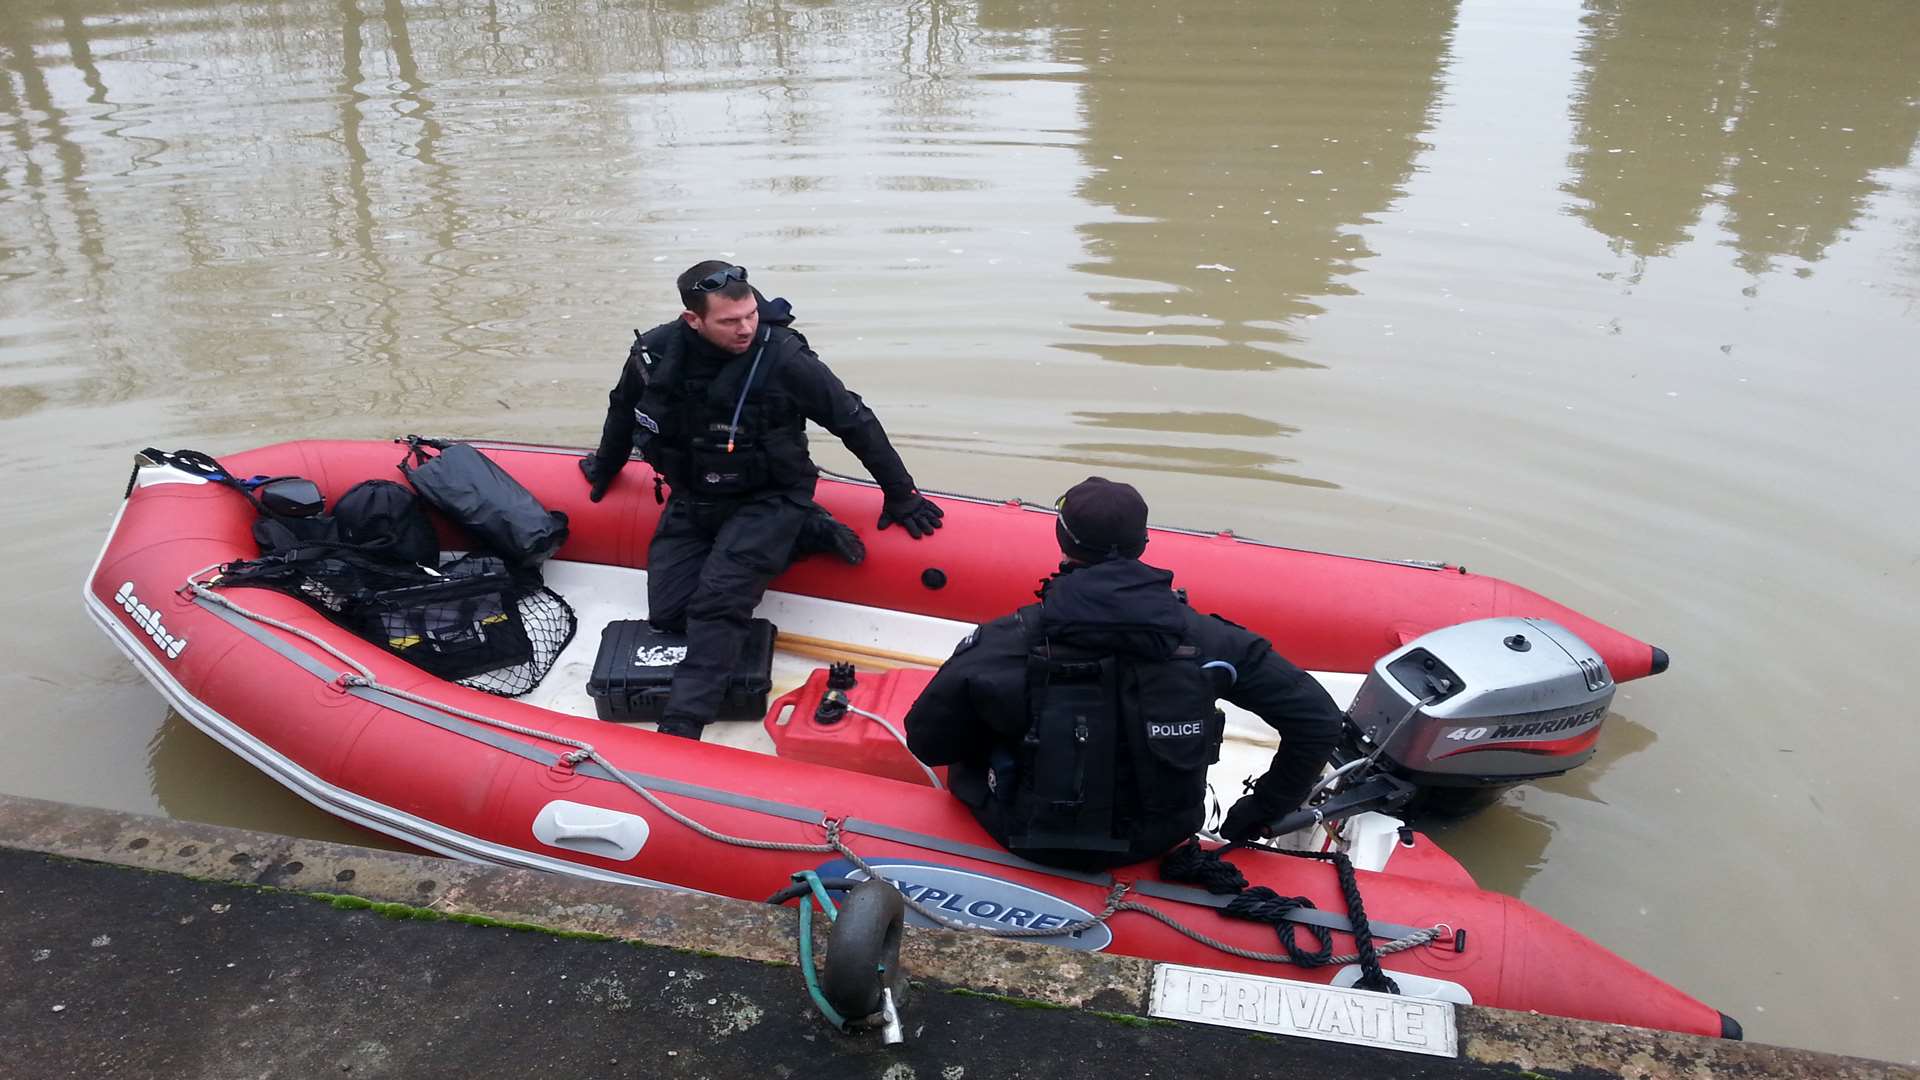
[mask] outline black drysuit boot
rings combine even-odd
[[[665,717],[658,725],[657,729],[660,734],[700,741],[705,725],[699,721],[673,717]]]

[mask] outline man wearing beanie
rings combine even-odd
[[[1049,865],[1092,871],[1150,859],[1179,844],[1203,825],[1207,766],[1218,759],[1225,724],[1215,702],[1222,698],[1263,718],[1283,739],[1269,769],[1230,811],[1221,832],[1231,840],[1258,836],[1265,824],[1299,807],[1336,746],[1342,719],[1332,700],[1314,679],[1274,652],[1266,640],[1221,618],[1196,613],[1172,587],[1172,574],[1138,561],[1147,544],[1147,505],[1134,487],[1093,476],[1061,496],[1055,534],[1064,557],[1059,573],[1042,584],[1040,602],[977,628],[938,672],[905,718],[909,746],[928,765],[949,765],[949,787],[998,841],[1016,854]]]

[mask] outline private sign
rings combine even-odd
[[[1155,970],[1150,1016],[1445,1057],[1457,1057],[1455,1018],[1452,1003],[1170,964],[1158,964]]]

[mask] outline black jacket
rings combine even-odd
[[[782,428],[778,466],[766,480],[766,489],[810,496],[818,469],[806,453],[804,425],[809,419],[837,437],[855,454],[891,500],[912,492],[914,483],[875,415],[814,353],[803,336],[789,327],[768,324],[768,304],[762,303],[762,330],[766,345],[748,402],[764,429]],[[703,391],[685,395],[684,413],[668,426],[675,437],[662,440],[666,461],[684,453],[687,434],[725,421],[745,372],[737,357],[711,345],[678,319],[640,335],[654,357],[672,356],[677,378],[694,387],[715,386],[710,402]],[[609,406],[596,454],[602,475],[612,475],[625,465],[635,447],[636,410],[649,391],[637,344],[609,396]],[[673,475],[679,468],[663,469],[676,492],[685,486],[686,477]],[[725,385],[722,374],[732,374],[732,385]]]
[[[1254,790],[1276,817],[1299,807],[1337,744],[1342,720],[1327,692],[1310,676],[1274,652],[1267,640],[1222,618],[1193,612],[1171,588],[1172,574],[1131,559],[1116,559],[1088,566],[1074,566],[1045,583],[1042,603],[978,627],[936,674],[905,719],[909,747],[924,763],[949,766],[950,788],[997,838],[1007,842],[1003,806],[988,791],[988,770],[997,750],[1002,759],[1026,732],[1030,719],[1028,695],[1028,620],[1038,618],[1042,633],[1054,642],[1156,660],[1171,656],[1182,641],[1197,648],[1196,662],[1225,661],[1237,673],[1231,686],[1219,691],[1220,698],[1256,714],[1279,733],[1283,743]],[[1140,816],[1141,794],[1128,775],[1114,790],[1121,816],[1140,817],[1132,849],[1125,858],[1062,858],[1060,852],[1022,852],[1041,861],[1090,867],[1147,858],[1176,844],[1199,828],[1205,810],[1196,796],[1191,805]],[[1128,773],[1128,754],[1119,755],[1120,768]]]

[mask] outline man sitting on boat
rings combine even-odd
[[[1043,583],[1040,602],[981,626],[964,640],[919,697],[904,721],[910,749],[928,765],[950,765],[949,787],[1004,847],[1036,862],[1091,871],[1157,856],[1194,834],[1203,825],[1207,767],[1218,759],[1225,721],[1216,704],[1219,697],[1256,714],[1283,737],[1270,768],[1227,815],[1221,834],[1234,841],[1260,835],[1265,824],[1298,808],[1330,757],[1341,731],[1341,714],[1320,683],[1273,651],[1269,641],[1217,616],[1198,614],[1171,585],[1172,574],[1139,561],[1147,542],[1147,505],[1134,487],[1092,476],[1060,499],[1056,536],[1064,557],[1059,573]]]
[[[580,464],[598,502],[636,448],[646,460],[671,491],[648,549],[648,619],[656,628],[687,633],[688,653],[675,670],[660,732],[696,739],[718,710],[754,611],[772,577],[787,566],[803,530],[832,532],[811,500],[819,470],[808,454],[805,425],[810,419],[841,439],[879,483],[885,498],[878,528],[899,524],[916,540],[939,528],[943,511],[920,494],[873,412],[832,373],[791,326],[791,310],[784,300],[766,301],[748,284],[745,267],[709,260],[683,271],[676,282],[684,309],[678,319],[639,334],[610,398],[600,446]]]

